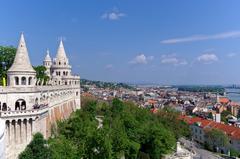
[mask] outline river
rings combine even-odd
[[[239,102],[240,104],[240,89],[238,88],[228,88],[224,90],[227,92],[239,92],[239,94],[235,93],[230,93],[226,95],[229,99],[235,102]]]

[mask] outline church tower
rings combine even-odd
[[[46,74],[50,77],[51,76],[50,72],[51,70],[50,69],[52,65],[52,62],[49,51],[47,48],[47,53],[43,62],[43,64],[46,68]]]
[[[30,61],[28,54],[28,52],[25,41],[23,33],[22,32],[20,39],[15,57],[14,61],[7,73],[8,79],[8,86],[17,87],[31,87],[35,86],[36,78],[36,72],[33,68]]]

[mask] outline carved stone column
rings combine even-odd
[[[6,121],[6,132],[5,130],[6,134],[5,136],[6,138],[5,142],[6,140],[6,147],[9,147],[10,141],[10,125],[9,121]]]
[[[27,119],[24,119],[23,122],[23,143],[27,143]]]
[[[24,142],[24,133],[23,135],[24,124],[22,120],[21,119],[20,130],[20,143],[23,144]]]
[[[15,145],[15,134],[16,136],[15,129],[15,120],[13,120],[10,124],[10,145]]]
[[[31,119],[27,121],[27,143],[29,143],[31,141],[32,137],[32,119]]]
[[[16,123],[16,128],[15,126],[16,130],[16,144],[20,144],[21,142],[21,129],[20,131],[21,127],[21,120],[18,120]]]

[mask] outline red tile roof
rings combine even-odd
[[[225,104],[229,103],[229,99],[226,97],[219,97],[219,102],[223,104]]]
[[[201,123],[200,127],[202,127],[204,129],[212,129],[212,128],[220,130],[226,133],[230,138],[239,139],[240,139],[240,128],[239,128],[224,124],[215,122],[210,120],[202,119],[204,118],[195,117],[191,117],[182,115],[182,116],[179,117],[179,119],[184,121],[190,125],[194,124],[195,123],[199,122]]]

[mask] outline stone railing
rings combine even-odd
[[[16,117],[25,116],[33,116],[37,115],[42,114],[48,111],[48,106],[44,106],[46,107],[42,107],[38,109],[24,110],[8,111],[0,111],[0,117],[14,117],[18,116]]]
[[[0,89],[0,93],[18,93],[25,92],[23,93],[30,92],[35,92],[50,91],[63,90],[74,89],[78,89],[81,87],[78,85],[51,85],[49,86],[43,86],[27,87],[7,87],[9,86],[5,87],[1,86]]]

